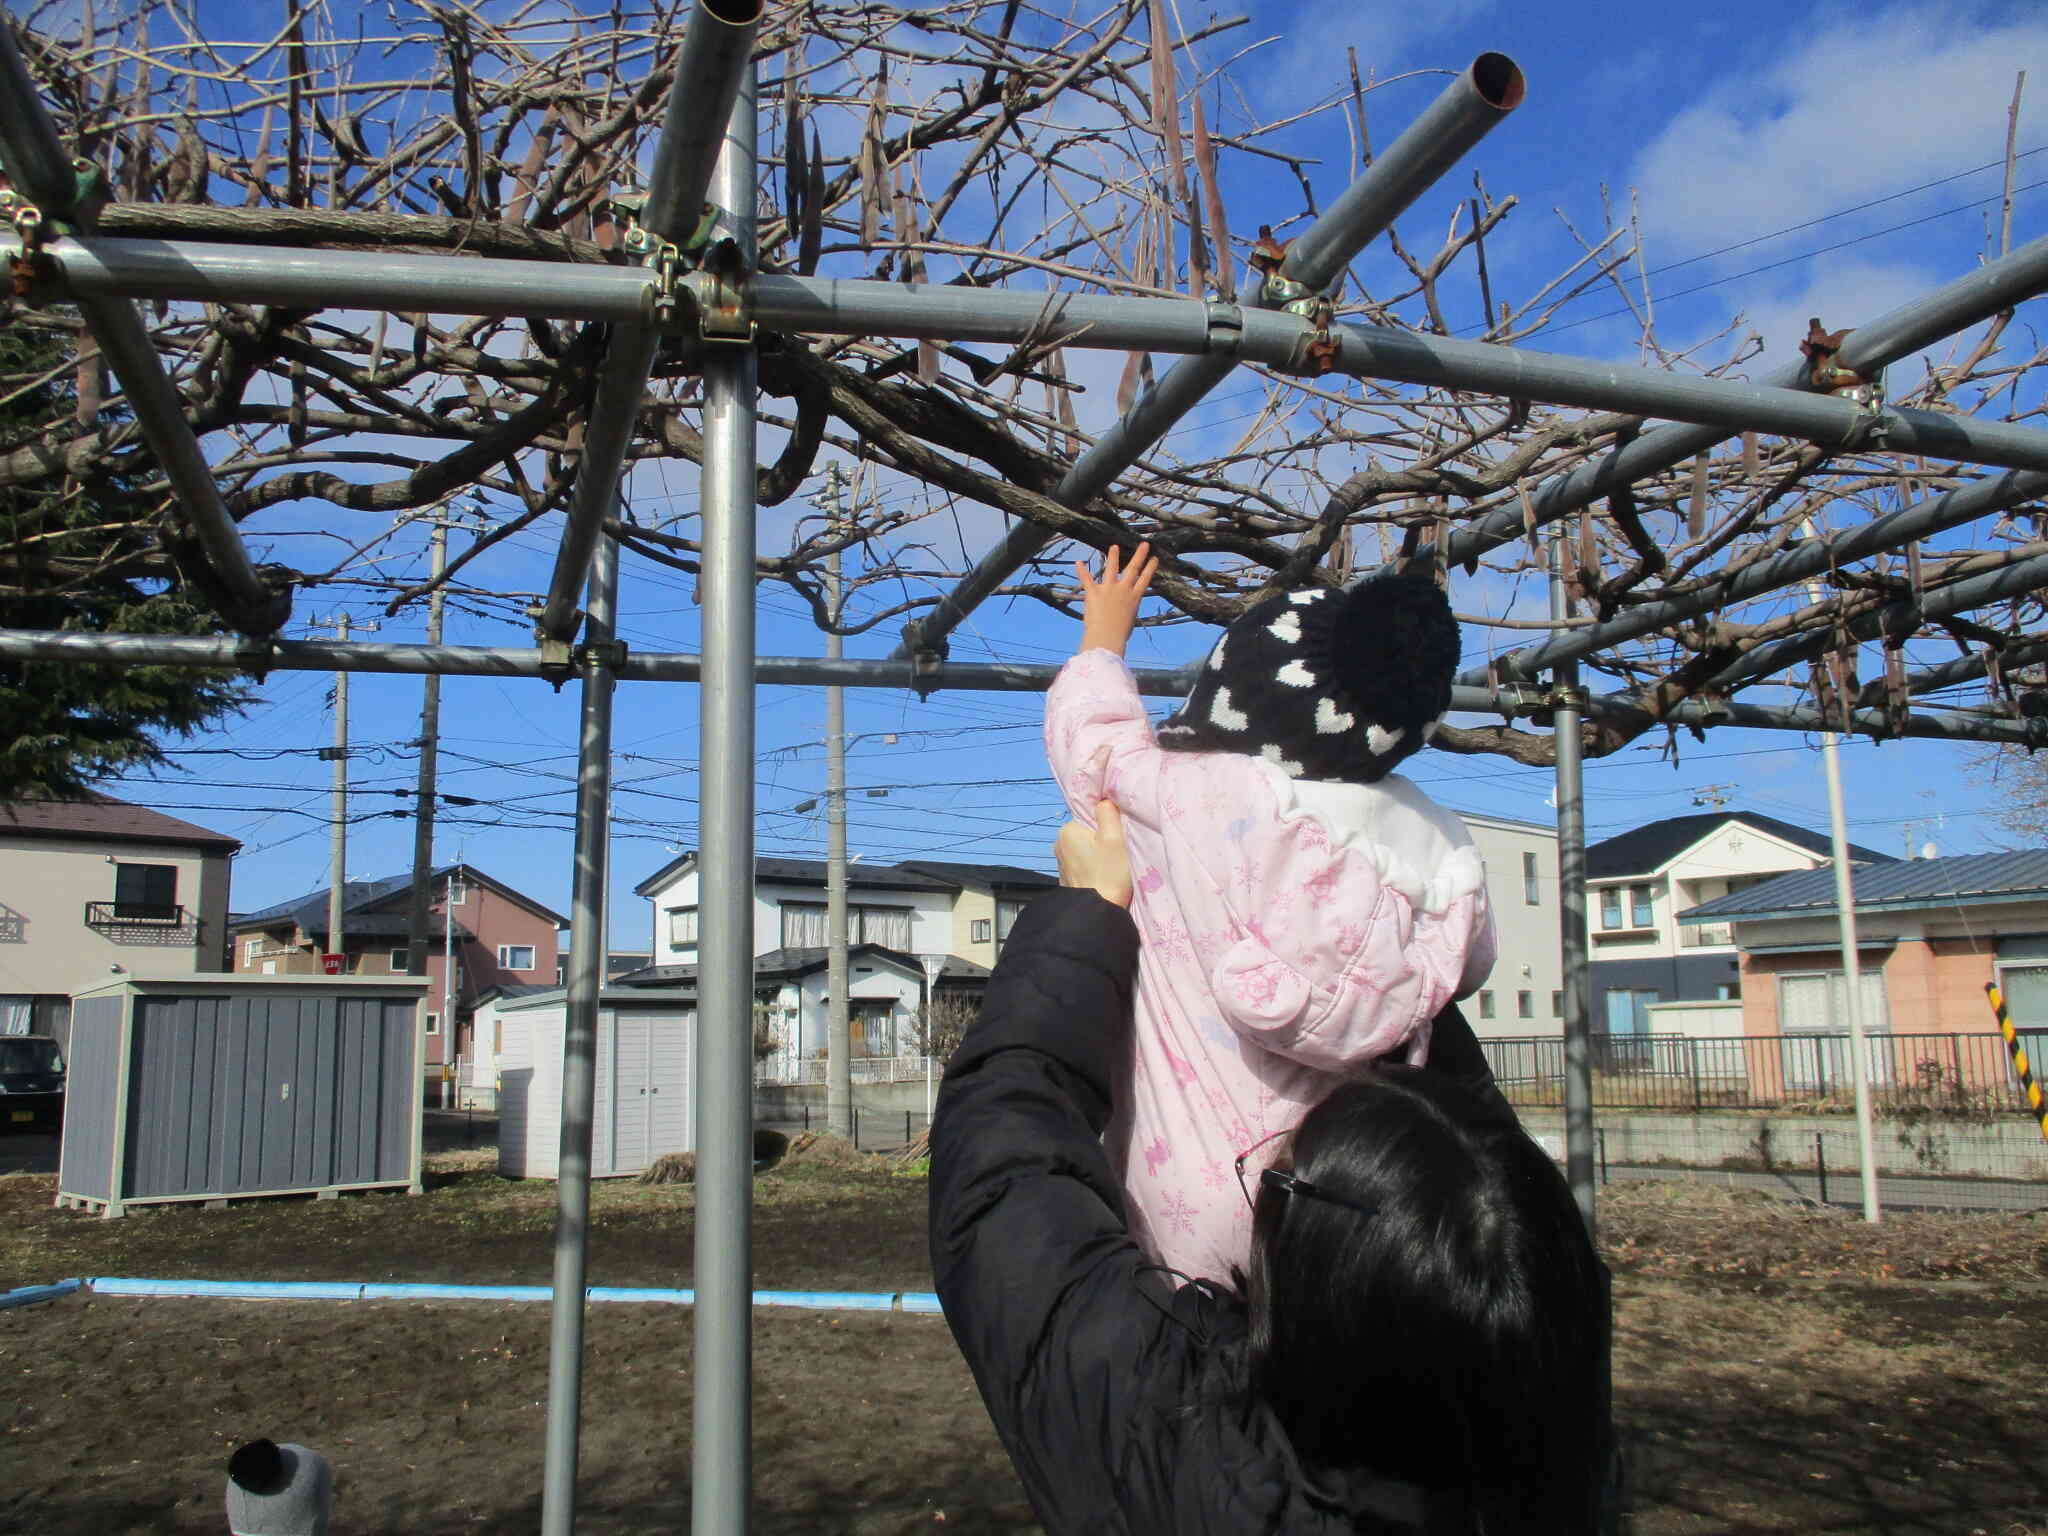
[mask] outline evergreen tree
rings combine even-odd
[[[149,532],[150,503],[131,482],[67,482],[60,474],[26,483],[0,482],[0,628],[176,635],[220,634],[224,627],[204,606],[184,593]],[[152,666],[0,661],[0,799],[30,796],[78,797],[97,781],[133,766],[165,763],[159,742],[165,734],[184,736],[246,708],[252,696],[230,673]],[[55,447],[80,430],[74,344],[65,331],[34,327],[22,313],[0,311],[0,456],[37,442]],[[118,419],[118,407],[99,416],[99,425]]]

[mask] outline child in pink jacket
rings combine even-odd
[[[1443,595],[1432,581],[1378,576],[1348,591],[1313,589],[1265,598],[1237,618],[1211,651],[1183,708],[1155,732],[1122,654],[1157,562],[1141,543],[1127,571],[1112,548],[1099,581],[1080,564],[1084,613],[1082,643],[1047,695],[1046,744],[1051,767],[1073,816],[1091,825],[1102,800],[1121,811],[1137,891],[1131,910],[1141,934],[1131,1081],[1104,1138],[1129,1200],[1132,1231],[1163,1265],[1188,1276],[1227,1280],[1249,1254],[1251,1211],[1233,1164],[1250,1149],[1249,1180],[1281,1149],[1267,1140],[1289,1129],[1343,1077],[1384,1056],[1421,1063],[1437,1011],[1483,984],[1496,950],[1482,862],[1464,825],[1391,768],[1426,743],[1446,709],[1459,656],[1458,628]]]

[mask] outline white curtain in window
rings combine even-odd
[[[997,934],[999,941],[1007,941],[1015,922],[1023,910],[1023,903],[1011,901],[1002,901],[997,903]]]
[[[698,908],[686,908],[670,910],[670,944],[677,946],[694,946],[698,940]]]
[[[28,996],[0,996],[0,1035],[26,1035],[32,1033],[33,1013],[33,998]]]
[[[864,908],[861,912],[860,933],[855,941],[878,944],[891,949],[908,952],[911,946],[911,913],[908,909]]]
[[[782,906],[782,947],[787,948],[822,948],[828,945],[827,909],[823,907],[789,903]]]

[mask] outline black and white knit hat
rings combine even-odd
[[[1430,578],[1383,574],[1344,591],[1320,588],[1265,598],[1236,619],[1211,651],[1183,707],[1156,731],[1161,748],[1190,751],[1228,751],[1263,757],[1294,778],[1374,783],[1429,740],[1448,707],[1460,652],[1459,628],[1444,594]]]

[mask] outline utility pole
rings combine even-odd
[[[832,686],[826,689],[827,710],[828,960],[827,1121],[829,1133],[850,1138],[853,1129],[849,990],[844,696],[842,687]],[[834,628],[826,635],[826,657],[835,661],[843,656],[843,637],[837,632],[842,598],[840,554],[835,550],[827,558],[826,584],[828,616]],[[836,463],[830,466],[822,505],[827,514],[828,537],[836,537],[843,525],[842,470]]]
[[[437,765],[440,674],[431,672],[425,676],[419,748],[414,847],[408,917],[408,973],[415,976],[427,975],[433,841],[437,799]],[[437,517],[432,523],[431,544],[432,574],[436,583],[430,595],[426,642],[432,647],[442,642],[444,594],[439,582],[447,565],[447,523]],[[444,1042],[449,1025],[444,1015]]]

